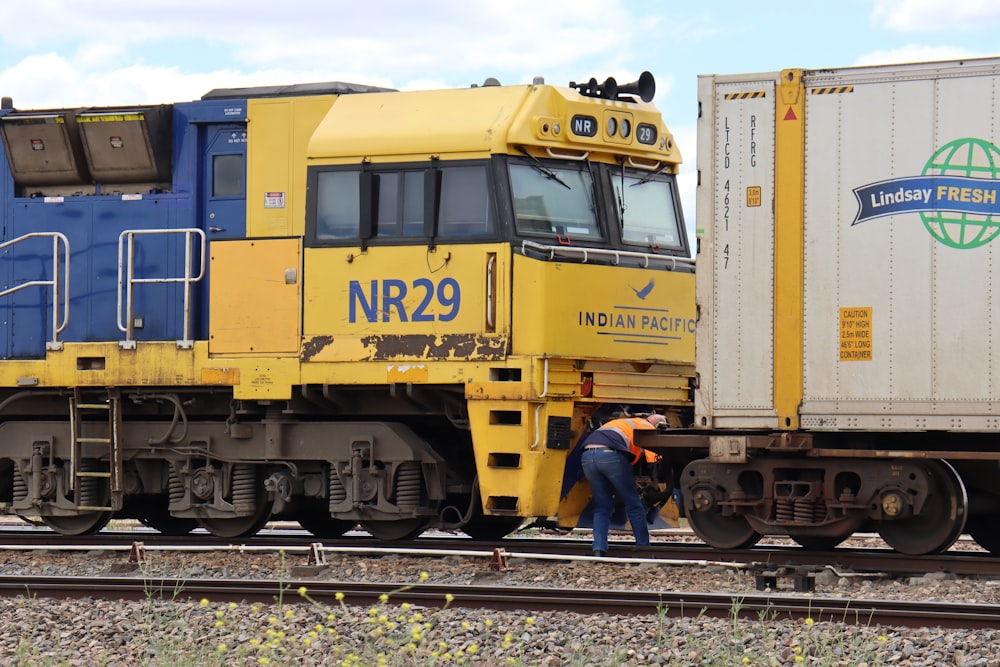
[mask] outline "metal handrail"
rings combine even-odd
[[[627,159],[630,166],[634,168],[650,171],[659,171],[663,163],[660,161],[655,161],[651,164],[647,164],[640,161],[636,161],[632,156],[628,156]]]
[[[652,263],[660,264],[674,271],[678,265],[694,267],[695,263],[694,259],[639,252],[569,246],[553,246],[525,240],[522,243],[522,253],[526,254],[526,250],[533,250],[541,254],[547,254],[549,260],[564,258],[574,258],[586,263],[591,256],[598,257],[613,257],[615,265],[619,265],[622,258],[630,258],[642,260],[644,268],[650,268]]]
[[[589,151],[584,151],[580,153],[565,153],[554,150],[550,147],[546,147],[546,151],[549,156],[553,158],[580,161],[586,160],[589,155]]]
[[[70,274],[69,270],[70,254],[70,247],[68,239],[64,234],[57,232],[36,232],[23,235],[0,244],[0,250],[14,245],[27,239],[44,237],[53,238],[53,276],[51,280],[32,280],[0,292],[0,298],[29,287],[42,286],[51,286],[53,291],[52,308],[52,340],[46,343],[46,350],[58,350],[62,348],[62,344],[59,340],[59,334],[66,328],[69,318],[69,304]],[[60,253],[60,245],[62,245],[64,259],[61,266],[59,259]],[[61,321],[59,317],[59,303],[61,299],[63,303]]]
[[[119,330],[127,335],[121,347],[134,349],[134,286],[138,284],[163,283],[184,283],[183,329],[184,339],[177,341],[178,348],[189,349],[193,346],[191,331],[191,296],[192,284],[201,281],[205,275],[206,245],[206,236],[203,230],[195,228],[171,229],[125,230],[119,235],[118,254],[118,304],[117,323]],[[135,235],[168,235],[171,234],[185,234],[185,272],[183,277],[139,278],[134,277],[134,265]],[[193,276],[193,235],[200,237],[200,263],[198,276]],[[123,292],[126,319],[126,323],[122,322],[123,308]]]

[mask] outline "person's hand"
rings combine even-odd
[[[644,458],[647,463],[653,463],[662,461],[662,456],[655,452],[648,450],[643,449]]]

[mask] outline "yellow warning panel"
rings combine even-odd
[[[278,238],[223,241],[212,241],[210,249],[210,329],[209,354],[276,355],[298,355],[300,342],[301,242],[296,238]]]
[[[869,361],[873,360],[872,337],[872,307],[845,307],[840,309],[840,361]]]
[[[761,206],[762,196],[762,190],[760,186],[749,186],[747,189],[747,207],[757,207]]]

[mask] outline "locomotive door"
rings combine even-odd
[[[202,221],[210,240],[241,238],[246,237],[246,162],[247,128],[244,123],[209,124],[204,128],[205,144],[203,167],[203,180]]]

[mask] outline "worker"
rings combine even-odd
[[[611,420],[592,432],[582,443],[583,450],[581,457],[582,468],[591,488],[593,513],[592,551],[594,556],[603,557],[607,555],[609,526],[616,499],[624,504],[637,546],[649,546],[649,536],[645,509],[637,491],[633,474],[633,467],[642,457],[654,461],[659,460],[659,455],[636,446],[634,440],[634,434],[637,429],[653,429],[667,420],[663,415],[654,413],[645,418],[623,418]]]

